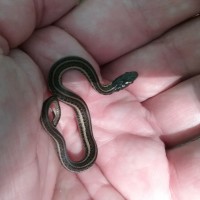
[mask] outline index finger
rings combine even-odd
[[[185,0],[171,1],[162,1],[158,0],[146,1],[129,0],[125,1],[117,0],[103,0],[101,1],[85,1],[70,13],[58,21],[58,26],[65,30],[75,37],[94,57],[99,63],[103,64],[115,59],[151,41],[173,27],[198,13],[200,8],[200,4],[198,0],[193,0],[189,1]]]

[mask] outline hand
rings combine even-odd
[[[195,16],[200,10],[199,0],[185,1],[121,1],[94,1],[86,0],[77,5],[77,1],[20,1],[8,2],[0,2],[0,25],[1,29],[0,44],[1,57],[0,80],[1,93],[0,104],[0,118],[1,122],[0,131],[0,199],[40,199],[44,200],[75,199],[114,199],[147,200],[190,199],[195,200],[200,198],[199,185],[199,163],[199,139],[179,146],[194,137],[198,137],[200,120],[199,109],[199,69],[200,41],[199,30],[200,18]],[[91,113],[94,134],[99,150],[97,161],[93,167],[82,173],[76,174],[66,171],[60,164],[52,141],[42,127],[39,120],[43,101],[48,97],[48,92],[46,80],[51,65],[59,58],[70,55],[81,56],[89,61],[100,76],[100,70],[98,66],[101,66],[101,75],[104,81],[111,81],[119,75],[127,71],[137,71],[139,75],[138,79],[124,91],[107,96],[103,96],[94,91],[84,77],[77,72],[66,73],[63,78],[63,83],[83,98],[86,102]],[[58,127],[66,139],[67,146],[74,158],[78,158],[82,148],[76,125],[74,114],[70,107],[62,104],[62,116]]]

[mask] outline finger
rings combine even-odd
[[[200,86],[200,76],[196,76],[196,77],[189,79],[166,91],[150,99],[145,101],[143,104],[147,110],[151,113],[151,117],[149,120],[160,132],[161,136],[167,145],[171,146],[176,145],[192,138],[200,134],[199,130],[200,126],[200,100],[199,102],[200,96],[199,88]]]
[[[36,31],[32,36],[27,42],[23,44],[23,48],[32,58],[41,68],[45,77],[47,78],[49,70],[54,63],[61,58],[74,55],[82,57],[89,61],[94,68],[100,78],[99,68],[97,64],[92,58],[78,42],[71,36],[61,29],[54,26],[49,26],[49,27]],[[83,75],[75,70],[69,73],[65,73],[63,76],[63,83],[66,84],[68,88],[82,95],[88,95],[84,90],[88,91],[91,88],[89,83]],[[85,87],[85,90],[81,89]]]
[[[43,26],[51,23],[58,19],[65,14],[70,10],[76,5],[79,4],[77,0],[68,1],[62,0],[54,1],[50,0],[46,1],[35,1],[29,0],[25,1],[21,0],[17,0],[15,1],[0,1],[0,14],[1,12],[0,19],[0,45],[3,49],[3,53],[7,54],[9,48],[13,48],[17,46],[26,40],[32,33],[36,26],[37,27]]]
[[[37,1],[37,3],[35,3],[36,11],[37,27],[41,27],[52,24],[54,22],[64,15],[65,15],[71,11],[72,9],[80,4],[82,0],[72,0],[68,1],[64,0],[59,0],[55,1],[53,0],[49,0],[47,1]]]
[[[115,74],[119,74],[123,71],[137,71],[139,74],[139,78],[134,84],[129,87],[129,90],[133,92],[138,98],[141,102],[163,91],[176,84],[182,80],[198,74],[199,74],[200,70],[199,65],[200,67],[200,35],[196,33],[200,31],[200,17],[197,17],[180,26],[179,26],[160,38],[154,41],[148,45],[143,47],[120,58],[108,65],[104,67],[103,75],[108,79],[111,79]]]
[[[167,30],[193,16],[199,12],[200,4],[198,0],[193,0],[189,1],[185,0],[177,1],[174,6],[174,1],[159,1],[155,0],[151,1],[143,1],[131,0],[127,1],[105,0],[103,1],[85,1],[68,15],[62,18],[58,23],[59,26],[77,38],[100,63],[104,63],[112,60],[156,38],[161,35]]]
[[[170,165],[170,179],[171,191],[173,199],[177,199],[186,200],[191,199],[195,200],[200,199],[200,194],[199,190],[200,184],[199,180],[200,178],[200,173],[199,169],[200,161],[200,156],[199,152],[200,140],[198,140],[184,146],[168,151],[167,156],[169,160]]]

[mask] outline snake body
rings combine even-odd
[[[77,70],[84,74],[95,90],[100,93],[104,95],[108,95],[120,90],[126,87],[132,83],[138,76],[137,72],[127,72],[115,79],[112,83],[105,85],[101,84],[97,75],[95,71],[90,63],[84,59],[76,56],[69,56],[61,59],[54,63],[50,70],[48,80],[48,85],[51,92],[52,96],[47,99],[43,104],[41,116],[41,121],[44,128],[54,140],[56,144],[58,155],[63,166],[67,169],[74,172],[79,172],[84,170],[92,166],[96,159],[98,150],[95,140],[93,136],[90,114],[87,106],[85,102],[81,97],[64,87],[62,83],[62,76],[66,71],[71,70]],[[66,149],[66,144],[62,134],[58,131],[56,127],[59,121],[61,114],[61,110],[59,105],[59,101],[61,101],[73,108],[77,116],[79,129],[80,131],[85,152],[84,158],[79,161],[72,161],[69,156]],[[51,107],[54,103],[54,116],[52,120],[50,119],[49,114],[49,110]]]

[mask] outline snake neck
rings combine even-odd
[[[139,73],[135,72],[131,71],[133,72],[127,72],[118,77],[113,81],[110,84],[104,85],[99,82],[99,80],[95,82],[92,83],[93,87],[100,93],[106,95],[113,94],[111,93],[116,92],[122,90],[127,87],[134,82],[135,79],[137,78],[138,74]]]
[[[105,95],[109,95],[113,93],[114,91],[115,93],[115,89],[112,84],[113,83],[107,84],[102,84],[98,82],[94,83],[91,83],[94,89],[99,93]]]

